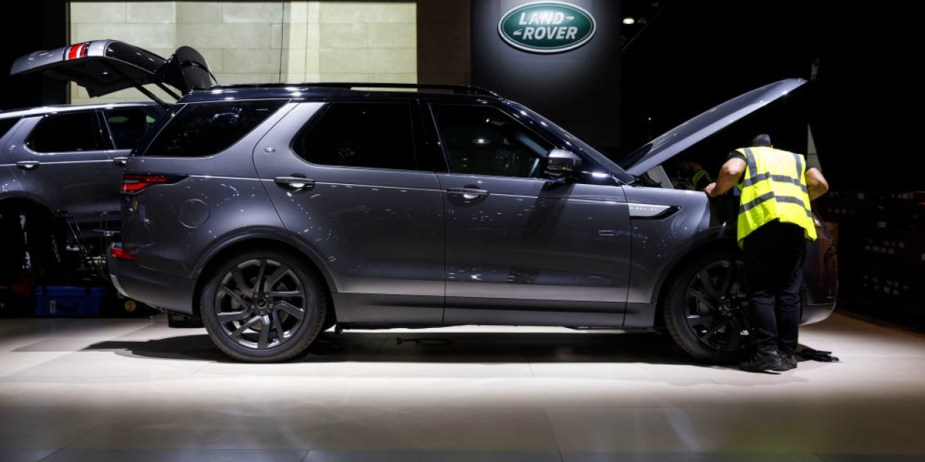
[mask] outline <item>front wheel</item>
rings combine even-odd
[[[664,321],[675,342],[686,352],[698,360],[711,363],[731,363],[741,360],[752,343],[748,333],[747,308],[748,302],[744,286],[743,262],[739,253],[731,250],[725,250],[702,255],[692,260],[674,277],[662,302]]]
[[[213,342],[224,352],[235,359],[250,362],[273,362],[287,360],[303,352],[319,334],[323,325],[327,308],[322,286],[315,275],[304,262],[278,251],[266,250],[250,252],[231,258],[219,267],[204,288],[201,300],[201,313],[203,322]]]

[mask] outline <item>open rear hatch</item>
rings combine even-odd
[[[147,50],[116,40],[95,40],[46,51],[37,51],[19,58],[13,63],[10,75],[20,75],[38,72],[45,76],[74,82],[85,88],[91,97],[101,96],[125,89],[134,87],[161,104],[166,104],[143,86],[151,84],[156,85],[175,98],[192,91],[211,88],[216,82],[202,55],[191,47],[181,46],[168,60]],[[167,86],[179,91],[179,95]]]

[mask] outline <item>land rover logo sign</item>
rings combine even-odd
[[[558,2],[537,2],[519,6],[509,11],[503,16],[498,25],[499,34],[510,45],[522,50],[539,53],[555,53],[568,51],[580,47],[592,38],[596,27],[594,19],[587,11],[574,5]]]

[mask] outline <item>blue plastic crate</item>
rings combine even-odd
[[[42,317],[99,317],[104,288],[99,287],[53,286],[43,286],[35,288],[35,315]]]

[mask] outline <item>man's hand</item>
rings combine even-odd
[[[746,167],[745,159],[734,157],[727,160],[721,168],[716,181],[707,186],[704,190],[710,197],[717,197],[724,194],[736,185],[739,179],[744,174]]]

